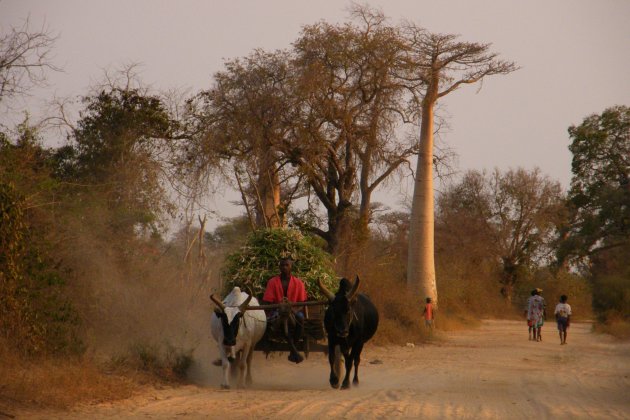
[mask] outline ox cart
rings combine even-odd
[[[324,306],[329,302],[317,301],[310,301],[295,303],[286,301],[278,304],[270,304],[255,306],[248,306],[246,310],[257,310],[274,311],[275,317],[267,323],[267,327],[262,339],[255,345],[254,350],[264,352],[267,357],[273,352],[287,352],[291,350],[286,337],[288,325],[292,322],[301,322],[303,326],[303,331],[301,339],[295,343],[297,350],[303,352],[306,358],[312,352],[327,352],[328,348],[325,342],[326,336],[324,329],[324,316],[325,310]],[[296,319],[293,313],[293,307],[304,307],[304,320]]]

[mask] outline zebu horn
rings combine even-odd
[[[243,314],[245,313],[250,302],[253,296],[252,290],[248,288],[249,294],[245,301],[240,305],[239,306],[239,311]]]
[[[323,295],[330,301],[334,300],[334,294],[328,290],[322,282],[321,279],[318,279],[318,285]]]
[[[222,301],[218,298],[213,294],[212,295],[211,293],[210,298],[215,304],[223,313],[225,310],[225,305],[221,302]]]
[[[352,288],[348,293],[347,295],[349,300],[353,300],[355,298],[359,288],[360,282],[359,276],[357,275],[356,275],[354,284],[353,284]]]

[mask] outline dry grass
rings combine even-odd
[[[67,409],[78,404],[87,403],[91,404],[126,399],[139,392],[147,386],[157,386],[181,382],[182,377],[177,370],[176,357],[166,358],[158,354],[150,354],[151,349],[145,348],[141,351],[132,348],[127,357],[102,361],[87,356],[67,358],[46,357],[28,358],[20,357],[17,353],[7,350],[7,346],[0,346],[0,412],[4,410],[9,411],[13,408],[40,408]]]
[[[15,407],[68,408],[78,403],[90,403],[122,399],[130,397],[142,384],[138,377],[125,376],[118,374],[106,372],[93,361],[85,358],[81,359],[36,359],[26,360],[2,350],[0,357],[0,406],[7,408]]]
[[[613,336],[619,339],[626,340],[630,339],[630,322],[620,317],[609,317],[605,323],[595,324],[594,329],[598,332],[608,334]]]

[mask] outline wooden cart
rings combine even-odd
[[[324,329],[324,306],[329,302],[313,301],[295,303],[287,302],[276,304],[264,305],[247,307],[247,310],[277,310],[278,318],[271,322],[267,322],[267,327],[263,337],[255,346],[254,350],[264,352],[267,356],[273,352],[288,352],[290,349],[284,333],[284,319],[290,316],[292,307],[304,307],[305,316],[303,323],[304,329],[301,340],[295,343],[298,351],[302,351],[307,359],[310,352],[327,352],[327,346],[325,342],[326,335]]]

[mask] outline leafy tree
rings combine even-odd
[[[417,151],[417,143],[412,136],[400,137],[400,127],[413,127],[418,103],[416,82],[408,82],[396,77],[406,65],[402,55],[406,51],[397,29],[385,24],[384,17],[365,8],[355,8],[358,24],[333,25],[323,22],[305,27],[291,50],[272,53],[257,51],[247,58],[228,61],[225,70],[216,74],[214,88],[199,95],[191,104],[194,115],[193,131],[197,137],[189,153],[190,159],[202,166],[232,164],[240,169],[233,176],[239,185],[246,168],[252,178],[243,199],[256,202],[258,226],[273,226],[274,212],[282,219],[292,199],[306,195],[309,199],[307,211],[299,221],[303,227],[325,239],[331,252],[342,255],[342,239],[357,226],[361,237],[367,236],[373,209],[372,193],[404,166]],[[266,213],[267,223],[260,224],[260,213]],[[320,219],[318,201],[324,209],[326,215]],[[311,192],[318,199],[310,201]]]
[[[628,309],[630,305],[630,264],[627,258],[630,247],[630,108],[626,106],[615,106],[605,110],[601,115],[594,114],[584,119],[580,125],[568,129],[572,142],[568,149],[573,153],[572,168],[573,175],[568,197],[569,222],[565,224],[561,234],[562,239],[557,255],[559,264],[574,261],[581,262],[593,286],[593,307],[601,321],[614,322],[628,318]]]
[[[630,108],[626,106],[616,106],[605,110],[601,115],[590,115],[578,126],[572,126],[568,129],[572,142],[569,148],[573,155],[572,166],[573,175],[568,198],[571,217],[571,223],[566,226],[563,234],[565,239],[558,253],[558,258],[560,262],[572,256],[584,257],[593,255],[612,248],[627,246],[630,242]]]
[[[401,128],[413,127],[418,91],[414,83],[408,83],[396,76],[403,71],[405,46],[397,28],[387,25],[384,16],[367,8],[359,7],[353,10],[356,23],[334,25],[323,22],[305,27],[294,45],[296,72],[300,78],[298,86],[302,112],[296,130],[285,151],[299,168],[309,186],[325,209],[327,230],[312,225],[311,230],[327,241],[329,250],[338,255],[341,251],[342,239],[349,240],[348,233],[355,221],[359,240],[366,238],[373,211],[372,193],[401,168],[417,151],[417,144],[413,136],[401,137]]]
[[[18,138],[13,141],[5,133],[0,133],[0,334],[7,342],[25,354],[48,353],[67,353],[81,350],[81,344],[78,338],[78,317],[73,307],[64,295],[64,285],[70,274],[51,251],[55,245],[50,234],[54,217],[54,207],[63,196],[58,184],[52,177],[51,153],[39,146],[37,132],[25,122],[18,127]]]
[[[69,176],[71,180],[80,181],[103,193],[106,198],[107,206],[116,213],[111,222],[115,230],[132,234],[137,226],[156,232],[160,230],[160,216],[172,209],[163,184],[165,167],[164,156],[169,142],[175,135],[178,125],[170,116],[161,99],[157,96],[148,94],[139,88],[127,87],[111,86],[83,99],[85,107],[76,126],[72,126],[70,134],[71,147],[62,148],[57,156],[60,162],[58,174]]]
[[[188,154],[191,173],[205,174],[214,166],[221,166],[223,175],[242,191],[247,211],[251,206],[255,212],[255,224],[259,227],[278,227],[286,224],[286,209],[300,184],[298,178],[294,178],[286,157],[281,155],[277,149],[291,128],[295,111],[292,96],[292,73],[286,52],[269,53],[258,50],[247,57],[226,62],[225,69],[214,75],[215,84],[212,89],[202,92],[189,102],[191,110],[194,136]]]
[[[500,281],[502,286],[501,292],[510,301],[515,286],[526,271],[538,265],[546,265],[550,262],[558,226],[562,215],[563,199],[560,183],[540,174],[538,168],[528,172],[522,168],[501,173],[498,169],[490,176],[477,171],[470,171],[465,174],[462,181],[449,188],[438,200],[440,228],[444,232],[450,232],[451,243],[463,249],[466,243],[474,242],[480,256],[487,255],[499,262],[502,270]]]
[[[500,60],[497,54],[490,52],[490,45],[457,41],[457,35],[432,33],[409,22],[404,30],[410,50],[407,58],[414,69],[405,77],[422,82],[424,93],[421,105],[420,147],[416,170],[411,219],[407,282],[410,287],[419,291],[420,295],[432,297],[437,303],[437,291],[435,277],[434,246],[434,194],[433,190],[434,130],[434,109],[439,100],[464,85],[473,84],[481,81],[487,76],[510,73],[518,67],[512,62]]]

